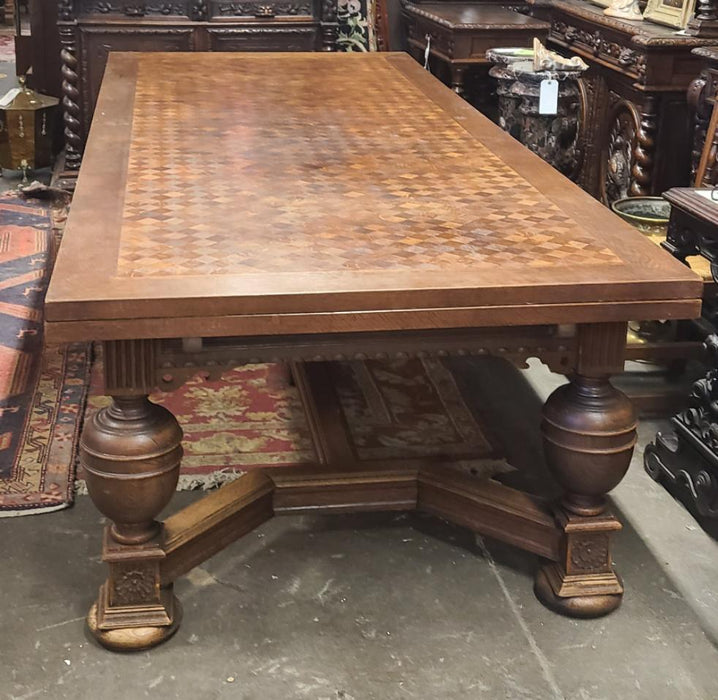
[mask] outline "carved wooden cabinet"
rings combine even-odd
[[[66,169],[72,171],[78,169],[109,51],[332,51],[337,47],[337,0],[132,0],[60,0],[58,21],[61,46],[63,107],[65,127]]]
[[[718,91],[718,47],[703,47],[694,50],[693,54],[699,59],[702,69],[700,73],[691,83],[688,89],[688,103],[693,115],[693,147],[691,157],[691,184],[693,184],[695,175],[705,143],[706,134]],[[695,184],[699,186],[714,186],[718,180],[717,156],[718,150],[718,133],[713,140],[712,149],[707,160],[705,172],[701,182]]]
[[[486,59],[486,51],[491,48],[510,47],[530,47],[535,36],[545,43],[549,28],[548,24],[519,12],[522,7],[516,6],[503,7],[491,2],[424,2],[420,0],[402,0],[402,18],[405,26],[408,50],[416,60],[423,62],[428,42],[430,57],[429,68],[458,93],[465,96],[465,79],[478,76],[485,93],[490,62]],[[473,101],[481,105],[482,95],[472,95]]]
[[[647,22],[636,23],[606,17],[601,8],[580,0],[528,0],[534,15],[551,23],[549,42],[564,52],[579,55],[591,65],[582,82],[582,127],[581,138],[582,164],[578,179],[579,185],[607,203],[626,196],[659,194],[671,187],[689,184],[692,129],[685,91],[700,69],[700,58],[691,53],[695,47],[718,44],[718,40],[678,35],[671,29]]]

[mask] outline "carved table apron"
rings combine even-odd
[[[516,545],[545,558],[536,578],[536,593],[546,605],[571,616],[600,616],[620,604],[623,588],[611,565],[610,538],[621,526],[606,509],[605,494],[619,482],[629,464],[635,438],[635,419],[629,401],[609,383],[610,374],[622,371],[626,321],[637,318],[690,318],[699,315],[700,280],[491,123],[403,54],[148,54],[111,55],[64,239],[46,298],[47,338],[53,342],[92,340],[103,342],[105,390],[113,402],[85,424],[80,456],[93,502],[110,521],[102,552],[110,573],[87,620],[98,641],[113,649],[144,649],[169,637],[179,624],[180,608],[172,592],[172,581],[276,513],[420,509]],[[572,379],[549,398],[541,421],[547,460],[565,495],[555,505],[495,482],[478,480],[426,460],[358,468],[343,440],[323,362],[345,358],[453,354],[498,354],[520,364],[535,355]],[[318,457],[316,466],[252,472],[158,524],[155,519],[175,490],[181,457],[181,430],[173,415],[146,398],[155,387],[174,387],[193,374],[266,360],[290,360],[309,411]]]

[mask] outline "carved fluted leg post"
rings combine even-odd
[[[622,526],[606,509],[605,494],[619,483],[629,466],[636,438],[636,422],[634,410],[626,396],[612,386],[608,379],[611,373],[621,369],[625,340],[625,324],[603,324],[580,327],[580,344],[578,368],[570,383],[556,390],[549,398],[544,408],[542,427],[546,457],[551,471],[566,492],[555,510],[556,522],[563,532],[560,560],[543,566],[538,572],[535,589],[538,598],[550,608],[563,614],[579,617],[595,617],[609,613],[620,605],[623,588],[612,567],[610,540],[612,534]]]
[[[148,648],[164,640],[177,630],[181,613],[170,587],[160,588],[160,569],[165,553],[162,547],[162,527],[155,519],[170,500],[176,488],[182,451],[181,444],[182,432],[174,416],[164,408],[150,402],[145,392],[132,394],[132,386],[146,385],[151,374],[152,344],[141,342],[105,343],[105,370],[106,390],[114,396],[111,405],[100,410],[86,423],[80,443],[80,455],[89,493],[98,510],[112,522],[105,530],[102,559],[109,564],[109,575],[88,617],[88,626],[100,643],[110,648],[127,650]]]

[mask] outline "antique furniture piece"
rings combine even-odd
[[[423,64],[426,47],[429,41],[430,67],[434,72],[446,69],[445,81],[459,94],[463,94],[467,73],[472,72],[478,76],[485,92],[489,89],[486,79],[489,63],[485,56],[487,49],[502,47],[531,47],[534,36],[545,42],[548,32],[549,24],[492,3],[414,2],[402,0],[402,14],[406,28],[409,52]]]
[[[611,565],[611,537],[622,526],[607,509],[605,494],[620,481],[630,462],[637,427],[631,403],[608,380],[623,369],[627,320],[635,318],[692,318],[699,313],[700,280],[472,108],[405,54],[128,54],[111,55],[73,204],[46,300],[47,341],[97,340],[103,342],[105,390],[113,402],[85,423],[80,456],[92,500],[110,520],[102,551],[110,573],[88,618],[91,631],[110,648],[145,648],[166,639],[178,625],[181,610],[172,592],[172,581],[275,514],[417,509],[441,516],[542,556],[535,592],[545,604],[565,614],[590,617],[608,613],[620,604],[623,588]],[[519,364],[535,356],[572,378],[545,403],[542,426],[547,462],[565,493],[556,503],[425,460],[358,467],[337,413],[323,363],[334,359],[452,354],[501,356]],[[173,495],[181,458],[181,430],[173,415],[147,400],[153,388],[176,386],[197,373],[219,374],[223,368],[266,360],[292,362],[314,426],[317,457],[315,466],[255,471],[159,523],[155,519]]]
[[[691,162],[691,184],[697,187],[710,186],[714,185],[718,179],[718,170],[716,166],[718,154],[718,135],[714,129],[712,139],[706,140],[706,135],[712,116],[718,115],[718,111],[714,110],[716,93],[718,89],[718,47],[703,47],[693,50],[693,55],[702,62],[702,71],[691,83],[688,89],[688,104],[692,110],[694,119],[693,148]]]
[[[55,111],[59,101],[57,98],[42,95],[27,87],[21,78],[19,92],[7,106],[0,108],[0,167],[15,170],[23,170],[24,180],[29,170],[48,166],[52,164],[52,146]]]
[[[691,136],[685,90],[700,70],[700,58],[690,52],[696,47],[718,43],[715,39],[677,34],[672,29],[648,22],[632,22],[605,16],[601,8],[581,0],[528,0],[534,16],[551,22],[549,44],[579,55],[591,64],[582,81],[584,87],[582,117],[585,123],[581,135],[580,150],[583,157],[578,182],[588,192],[608,203],[626,196],[659,195],[671,187],[688,185]]]
[[[255,0],[240,3],[229,0],[178,0],[174,2],[145,3],[132,0],[59,0],[58,20],[62,63],[62,84],[65,131],[65,168],[71,172],[79,168],[108,54],[112,51],[175,51],[184,52],[225,51],[334,51],[338,38],[337,0]]]
[[[29,0],[29,36],[22,36],[23,48],[16,44],[16,67],[18,75],[28,73],[28,84],[39,92],[56,97],[62,97],[61,85],[62,81],[59,36],[57,21],[58,17],[58,0]]]
[[[695,5],[695,0],[647,0],[644,16],[647,20],[679,29],[684,29],[694,13]]]
[[[694,183],[697,185],[706,181],[712,179],[718,153],[716,146],[718,142],[718,109],[716,109],[714,104],[710,119],[704,135],[703,147],[695,174]],[[712,174],[708,176],[709,166]]]
[[[655,480],[679,487],[680,495],[688,498],[690,504],[700,515],[714,517],[718,515],[718,335],[708,335],[705,343],[711,367],[706,376],[695,382],[686,407],[671,419],[671,432],[656,434],[655,443],[645,448],[644,463],[647,471]],[[675,188],[666,193],[665,198],[673,205],[665,247],[681,261],[698,254],[708,261],[714,282],[718,281],[718,192],[708,189]],[[709,331],[715,329],[718,321],[718,305],[714,291],[704,295],[703,314],[702,320]]]
[[[577,64],[583,64],[583,69],[578,65],[570,69],[536,69],[537,61],[551,62],[550,56],[526,61],[517,61],[500,50],[487,50],[487,58],[495,64],[488,74],[497,81],[498,113],[498,124],[506,131],[563,174],[572,179],[577,175],[580,163],[577,145],[579,141],[580,95],[579,80],[586,66],[578,57],[570,60]],[[540,104],[541,86],[549,78],[557,82],[556,112],[552,114],[541,114]]]

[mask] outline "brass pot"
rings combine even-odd
[[[670,203],[661,197],[645,196],[624,198],[614,201],[611,205],[611,209],[623,219],[644,233],[651,236],[655,235],[665,239],[671,208]]]

